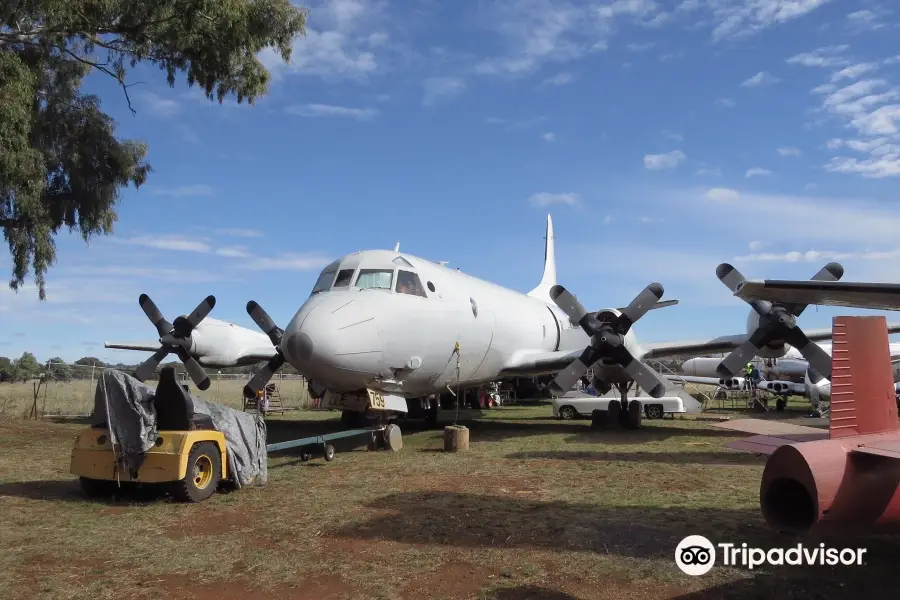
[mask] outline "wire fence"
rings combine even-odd
[[[105,367],[64,363],[43,363],[40,375],[27,381],[7,382],[0,383],[0,416],[34,418],[42,416],[89,416],[93,411],[97,380]],[[206,370],[212,384],[206,391],[200,391],[188,377],[182,382],[189,385],[191,393],[205,400],[239,409],[243,408],[243,388],[252,376],[247,374],[229,374]],[[306,379],[301,376],[278,373],[269,382],[275,386],[275,394],[270,396],[270,407],[281,405],[287,409],[311,409],[313,404],[308,392]],[[155,387],[156,380],[147,380],[146,384]]]

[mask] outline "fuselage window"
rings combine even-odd
[[[430,281],[428,283],[427,281],[427,286],[430,292],[435,292],[435,288],[434,284]]]
[[[363,289],[385,289],[390,290],[393,278],[393,270],[369,269],[361,269],[355,283],[355,287]]]
[[[322,271],[313,288],[311,295],[320,292],[325,291],[331,288],[337,269],[327,269]]]
[[[473,314],[473,316],[477,318],[478,312],[477,304],[476,303],[474,299],[470,297],[470,301],[471,307]]]
[[[338,274],[333,287],[336,288],[349,286],[355,269],[342,269]]]
[[[399,293],[427,297],[421,284],[417,274],[409,271],[399,270],[398,273],[395,291]]]

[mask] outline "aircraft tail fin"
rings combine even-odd
[[[886,319],[882,316],[838,316],[833,319],[831,394],[830,438],[839,438],[900,430]]]
[[[544,268],[542,278],[538,286],[529,292],[527,295],[552,303],[549,293],[550,288],[557,284],[557,277],[555,253],[555,240],[551,215],[547,214],[544,260]]]

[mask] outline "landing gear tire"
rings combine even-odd
[[[220,482],[222,470],[221,455],[217,446],[211,442],[200,442],[193,447],[188,457],[186,474],[183,479],[173,484],[171,489],[173,497],[182,502],[200,502],[209,498],[216,490]]]
[[[620,415],[623,419],[623,426],[627,429],[638,429],[641,427],[642,415],[642,408],[641,403],[633,399],[628,405],[627,411],[623,411]]]
[[[307,451],[302,451],[304,452],[301,452],[299,457],[301,462],[307,462],[312,459],[312,455],[311,453]]]
[[[661,405],[652,404],[645,407],[645,416],[649,419],[660,419],[664,417],[663,409]]]
[[[600,428],[604,427],[607,423],[607,411],[593,410],[591,415],[592,419],[591,426],[593,428]]]
[[[561,419],[566,420],[571,420],[575,418],[577,414],[574,408],[570,406],[564,406],[559,409],[559,415]]]
[[[325,444],[323,451],[323,456],[325,461],[329,462],[335,459],[335,450],[334,446],[330,444]]]
[[[622,408],[620,402],[617,400],[611,400],[608,406],[607,417],[607,423],[614,424],[620,422],[620,415],[622,412]]]
[[[785,410],[786,405],[786,401],[784,398],[780,397],[776,400],[776,411],[780,412]]]

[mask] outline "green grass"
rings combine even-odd
[[[747,570],[718,567],[703,577],[687,577],[674,566],[674,547],[690,533],[767,548],[797,543],[768,529],[758,511],[758,487],[764,459],[726,449],[723,444],[740,436],[688,419],[650,421],[639,431],[592,431],[587,421],[551,421],[549,405],[533,407],[510,406],[486,412],[484,419],[470,422],[471,450],[457,455],[442,452],[442,431],[404,423],[404,449],[397,454],[340,446],[334,462],[301,462],[289,452],[270,455],[268,486],[220,494],[199,505],[182,505],[153,495],[94,502],[85,500],[68,468],[72,439],[82,424],[0,419],[0,587],[7,599],[219,598],[480,599],[707,598],[790,598],[883,597],[900,578],[896,568],[896,538],[874,537],[829,542],[835,545],[869,547],[869,564],[862,567],[787,567]],[[300,412],[268,420],[270,442],[341,428],[335,412]]]

